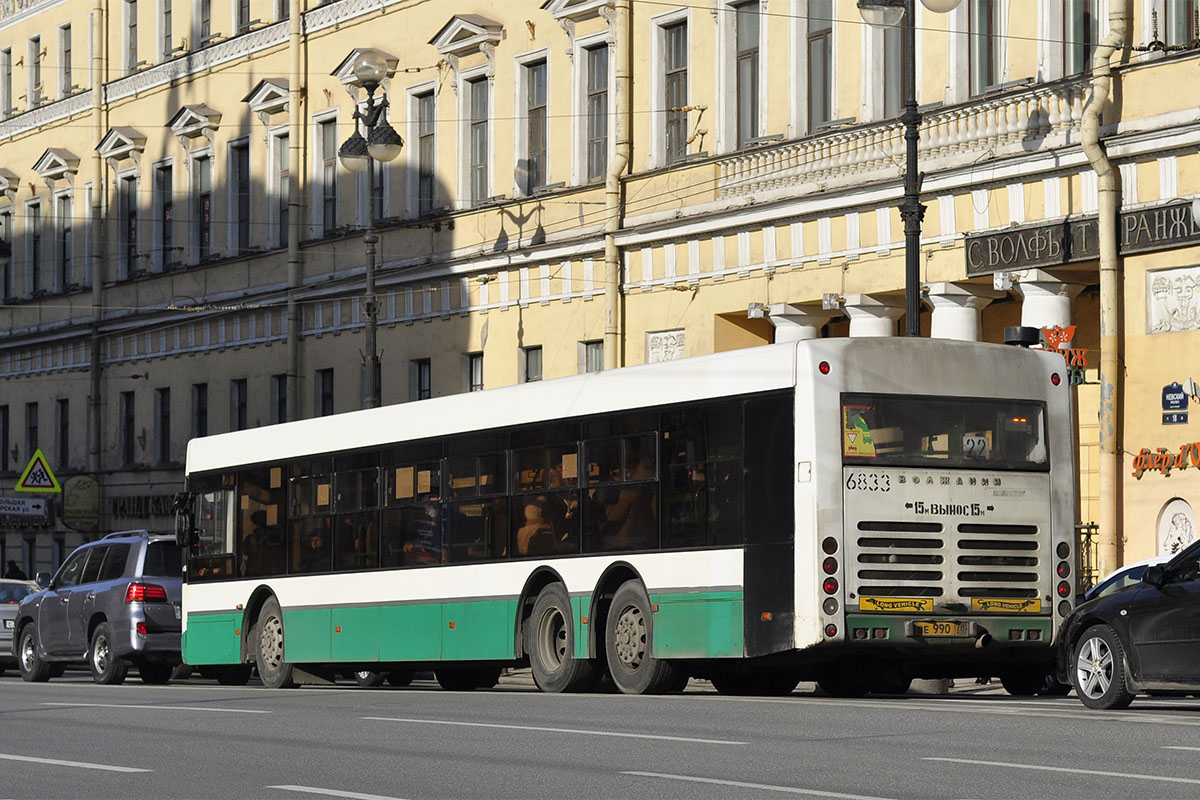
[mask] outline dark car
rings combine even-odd
[[[1079,698],[1087,707],[1105,709],[1127,707],[1139,692],[1200,691],[1200,542],[1196,542],[1165,564],[1147,566],[1140,581],[1081,604],[1066,621],[1058,646],[1058,678],[1074,685]]]
[[[143,530],[114,533],[78,548],[66,560],[44,590],[24,598],[17,609],[12,652],[26,681],[45,681],[66,664],[87,663],[97,684],[120,684],[132,665],[145,683],[166,683],[181,660],[181,552],[173,536],[151,534]]]

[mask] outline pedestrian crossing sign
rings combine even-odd
[[[21,475],[15,487],[15,491],[24,492],[57,493],[61,492],[60,485],[45,459],[42,451],[38,449]]]

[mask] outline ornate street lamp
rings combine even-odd
[[[917,170],[919,127],[922,118],[916,101],[915,0],[858,0],[857,6],[863,19],[874,27],[892,27],[903,21],[903,84],[904,105],[900,120],[903,124],[906,144],[906,160],[903,199],[900,206],[900,214],[904,223],[905,251],[906,336],[920,336],[920,247],[921,225],[925,208],[920,202],[921,177]],[[937,13],[946,13],[956,8],[961,0],[920,0],[926,8]]]
[[[338,155],[344,167],[354,173],[368,172],[368,225],[363,237],[366,256],[366,278],[364,309],[366,316],[365,369],[366,373],[361,404],[365,409],[377,406],[379,361],[377,343],[378,300],[375,291],[377,235],[375,231],[374,196],[374,173],[372,161],[389,162],[398,157],[404,144],[402,138],[386,120],[388,101],[384,91],[376,99],[376,93],[387,76],[387,58],[377,50],[367,49],[358,52],[353,67],[356,84],[366,90],[367,97],[363,108],[356,103],[354,112],[355,130],[339,148]],[[367,133],[365,139],[360,130],[360,123]]]

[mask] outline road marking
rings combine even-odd
[[[346,798],[353,800],[402,800],[393,797],[331,789],[293,785],[273,785],[265,788],[335,797]]]
[[[0,754],[0,759],[14,761],[20,761],[43,764],[126,773],[142,773],[153,772],[153,770],[95,763],[43,758],[10,754]]]
[[[585,735],[672,741],[707,744],[730,745],[744,745],[748,742],[660,735],[574,729],[534,726],[529,726],[453,721],[404,718],[372,717],[362,717],[367,720],[456,726],[549,732]]]
[[[1163,746],[1162,749],[1178,750],[1189,751],[1193,751],[1200,752],[1200,747],[1180,746]]]
[[[742,788],[767,790],[795,794],[810,795],[823,797],[842,798],[846,800],[887,800],[883,798],[818,790],[727,780],[649,772],[635,771],[624,771],[620,774],[627,775],[658,778]]]
[[[46,702],[41,704],[47,706],[70,707],[126,708],[131,709],[172,710],[225,713],[262,714],[269,714],[274,712],[267,710],[255,710],[220,708],[210,708],[195,706],[138,705],[132,704],[75,703],[55,702]]]
[[[936,757],[926,757],[921,760],[947,762],[983,766],[992,766],[1031,770],[1071,773],[1112,777],[1186,784],[1200,785],[1200,779],[1175,778],[1165,776],[1129,773],[1124,773],[1091,769],[1074,768],[986,761]]]

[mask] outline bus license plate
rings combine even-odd
[[[919,635],[929,637],[969,637],[969,626],[967,622],[949,621],[915,621],[914,625]]]

